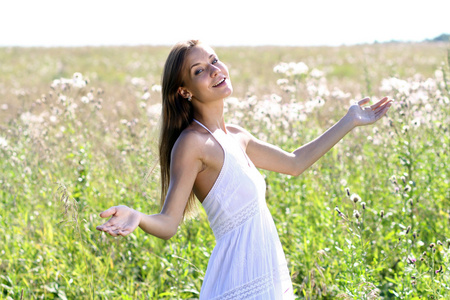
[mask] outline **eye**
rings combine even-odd
[[[197,69],[196,71],[195,69],[194,75],[196,75],[200,74],[203,70],[204,69]]]
[[[212,62],[212,64],[214,64],[218,62],[218,58],[215,57]]]

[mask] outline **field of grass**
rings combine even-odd
[[[228,65],[235,93],[226,102],[226,120],[231,123],[237,123],[258,137],[290,151],[313,139],[344,115],[351,102],[368,95],[375,100],[387,95],[396,100],[388,115],[374,125],[355,129],[299,178],[262,171],[267,183],[267,203],[273,215],[284,248],[296,294],[301,299],[450,299],[450,158],[449,43],[365,45],[346,47],[301,47],[216,48],[219,58]],[[103,221],[97,214],[110,206],[124,204],[149,214],[159,212],[159,175],[157,148],[160,105],[160,75],[169,47],[100,47],[96,48],[0,48],[0,299],[197,299],[209,257],[215,242],[203,209],[199,205],[198,216],[183,223],[174,237],[166,241],[147,235],[139,229],[125,238],[108,236],[95,230]]]

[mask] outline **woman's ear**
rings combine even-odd
[[[183,87],[179,87],[177,93],[178,91],[178,94],[182,97],[187,99],[191,97],[190,93],[187,89]]]

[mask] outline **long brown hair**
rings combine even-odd
[[[194,109],[191,102],[181,96],[178,92],[178,88],[184,86],[183,77],[184,63],[187,56],[191,49],[201,43],[197,40],[190,40],[185,42],[181,42],[175,45],[170,52],[165,64],[162,79],[162,123],[161,127],[159,149],[161,173],[161,209],[164,204],[168,191],[170,180],[170,172],[171,154],[173,146],[183,130],[193,121]],[[191,191],[183,216],[188,216],[193,212],[196,203],[193,191]]]

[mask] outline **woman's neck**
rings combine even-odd
[[[213,131],[217,129],[220,129],[226,132],[224,117],[223,112],[223,101],[217,101],[219,102],[204,104],[206,103],[197,104],[197,106],[194,102],[194,118],[204,125],[210,130]]]

